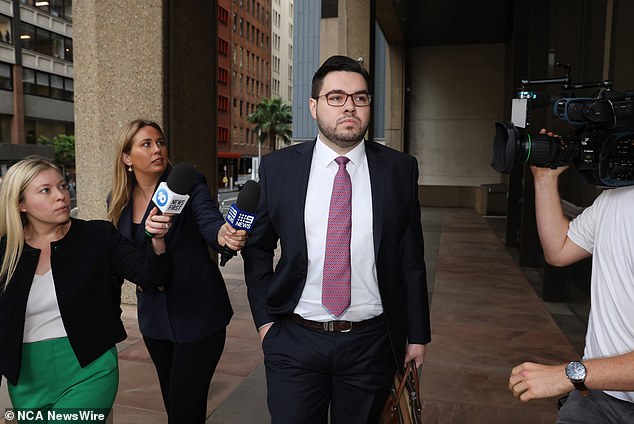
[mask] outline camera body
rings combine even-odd
[[[577,168],[586,181],[592,184],[608,187],[634,185],[634,92],[614,93],[610,91],[611,82],[571,84],[567,78],[533,81],[522,81],[522,87],[513,101],[512,121],[496,122],[496,134],[494,140],[494,153],[491,166],[499,172],[508,173],[522,161],[531,165],[554,168],[566,165],[571,165]],[[527,130],[530,125],[530,108],[552,104],[552,110],[555,117],[576,127],[573,132],[555,137],[544,135],[531,135]],[[598,87],[602,90],[596,98],[582,98],[561,96],[549,98],[527,90],[528,85],[562,83],[562,89]]]

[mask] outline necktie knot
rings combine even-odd
[[[345,156],[340,156],[336,158],[335,157],[335,162],[339,165],[340,169],[343,165],[344,169],[345,167],[350,160],[350,159]]]

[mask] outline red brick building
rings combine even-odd
[[[252,174],[257,168],[257,156],[272,151],[272,146],[263,144],[258,151],[258,135],[253,129],[254,125],[247,121],[247,116],[254,111],[257,104],[262,98],[271,97],[271,0],[219,0],[218,15],[218,155],[221,186],[224,175],[235,181],[239,175]]]

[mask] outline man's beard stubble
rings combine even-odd
[[[355,146],[364,139],[364,136],[367,130],[367,125],[364,127],[357,133],[356,132],[350,133],[347,131],[339,131],[331,129],[324,125],[321,120],[317,116],[317,124],[320,131],[327,139],[339,147],[344,148],[350,148]]]

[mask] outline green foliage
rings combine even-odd
[[[68,135],[60,134],[60,135],[50,138],[44,136],[40,136],[37,143],[44,145],[52,145],[54,148],[56,162],[65,167],[74,168],[75,166],[75,135]]]
[[[292,119],[292,110],[290,106],[282,102],[281,98],[263,98],[256,106],[255,111],[247,116],[247,120],[251,123],[255,124],[255,131],[261,131],[263,139],[268,137],[270,143],[274,147],[274,141],[278,135],[285,144],[290,144],[292,133],[291,129]]]

